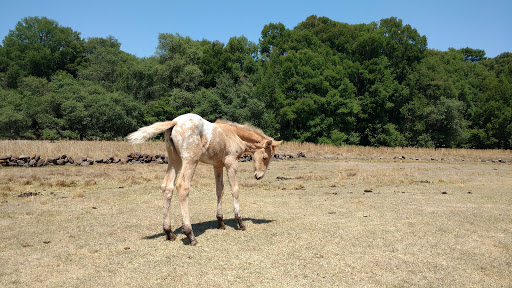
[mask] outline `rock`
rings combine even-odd
[[[18,197],[29,197],[41,195],[40,194],[39,192],[24,192],[20,194],[19,193]]]
[[[28,155],[20,155],[18,158],[18,160],[21,160],[26,161],[30,159],[30,156]]]
[[[245,153],[240,157],[239,161],[242,162],[249,162],[253,160],[253,155],[251,154]]]
[[[288,157],[289,156],[283,153],[277,153],[275,154],[274,155],[274,159],[279,160],[286,160]]]
[[[10,155],[1,155],[0,158],[0,160],[9,160],[13,157]]]
[[[36,168],[37,167],[45,166],[47,164],[47,160],[46,159],[42,159],[42,158],[38,160],[36,164]]]

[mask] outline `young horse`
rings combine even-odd
[[[161,188],[163,195],[163,228],[168,240],[175,240],[176,236],[172,232],[170,220],[170,206],[173,190],[176,185],[181,210],[183,226],[183,233],[188,237],[190,244],[194,246],[198,244],[193,233],[189,214],[188,199],[190,184],[198,164],[202,162],[213,165],[216,184],[217,202],[217,217],[219,229],[224,229],[222,206],[223,184],[223,167],[226,167],[229,182],[231,187],[234,204],[234,213],[240,230],[246,229],[241,216],[239,205],[239,189],[236,176],[238,159],[245,152],[253,153],[254,171],[254,177],[259,180],[264,176],[277,145],[281,144],[281,141],[276,141],[272,138],[265,135],[260,129],[247,125],[243,125],[221,120],[212,123],[194,114],[184,114],[171,121],[155,123],[130,134],[127,138],[130,143],[141,143],[165,131],[165,142],[169,160],[167,170]]]

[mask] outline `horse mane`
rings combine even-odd
[[[264,133],[260,128],[256,127],[249,123],[241,124],[233,122],[223,119],[218,119],[214,122],[217,123],[226,124],[234,127],[240,129],[246,130],[254,133],[264,138],[265,139],[270,139],[272,138],[268,136],[264,134]]]

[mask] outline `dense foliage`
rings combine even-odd
[[[67,138],[80,139],[109,139],[121,137],[143,125],[173,118],[183,113],[194,112],[209,120],[224,118],[238,122],[249,122],[264,129],[268,134],[280,139],[345,145],[441,147],[512,148],[512,53],[504,53],[492,59],[485,58],[485,51],[468,48],[443,52],[428,49],[426,36],[396,18],[383,19],[378,23],[352,25],[333,21],[324,17],[311,16],[291,30],[280,23],[271,23],[263,27],[259,44],[253,43],[243,36],[231,38],[227,44],[205,40],[196,41],[178,34],[160,34],[154,57],[138,58],[122,51],[120,43],[113,37],[81,39],[80,33],[44,17],[29,17],[22,20],[7,34],[0,47],[0,138],[50,139]]]

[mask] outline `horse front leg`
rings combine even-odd
[[[214,172],[216,185],[217,205],[217,212],[216,216],[218,221],[218,229],[226,230],[224,229],[226,229],[225,225],[223,221],[222,202],[223,192],[224,192],[223,173],[223,167],[214,167]]]
[[[242,220],[242,217],[240,212],[239,201],[239,188],[237,178],[237,163],[235,159],[235,163],[230,164],[232,165],[227,166],[227,169],[228,179],[231,187],[234,205],[234,210],[235,218],[237,221],[239,229],[243,231],[246,230],[246,227]]]

